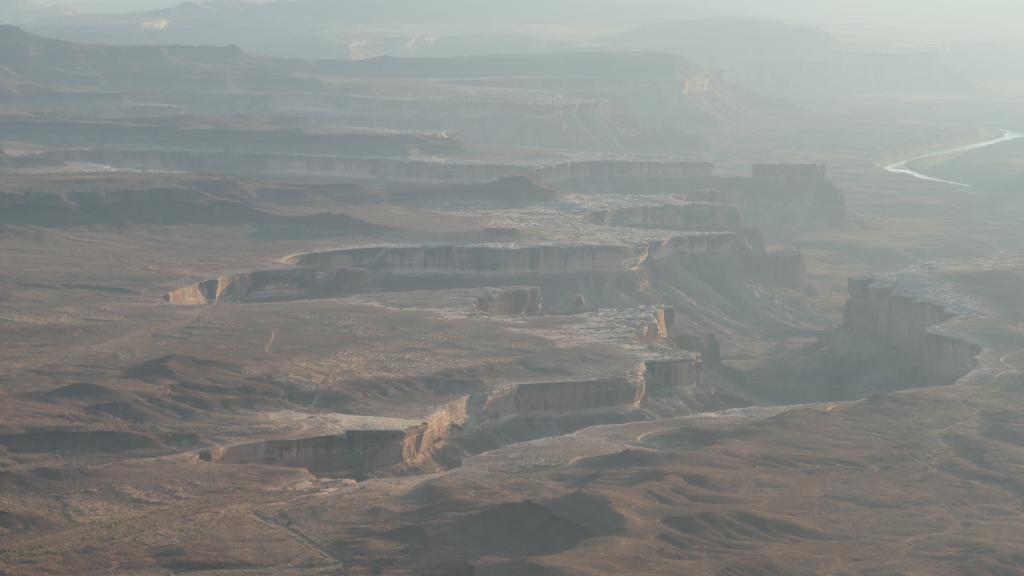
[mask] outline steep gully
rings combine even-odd
[[[908,168],[911,162],[953,154],[961,153],[988,147],[1023,138],[1024,134],[1007,130],[1006,129],[1001,137],[971,144],[921,155],[885,166],[885,170],[890,173],[908,175],[921,180],[948,184],[961,187],[970,188],[972,184],[951,181],[927,175]]]

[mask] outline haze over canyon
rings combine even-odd
[[[960,2],[659,1],[440,2],[304,0],[165,2],[7,0],[0,13],[0,574],[434,575],[483,576],[888,574],[988,576],[1024,574],[1024,90],[1018,4],[996,0]]]

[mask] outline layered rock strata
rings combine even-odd
[[[743,239],[754,253],[765,253],[766,247],[759,228],[742,225],[739,208],[731,205],[709,202],[692,202],[684,204],[674,204],[633,206],[592,212],[589,216],[591,222],[601,225],[659,230],[719,232],[730,232]]]
[[[751,177],[717,177],[713,189],[714,201],[731,204],[738,207],[749,224],[761,228],[769,237],[784,238],[802,230],[842,225],[846,222],[845,198],[843,192],[830,180],[826,178],[825,166],[816,164],[759,164],[752,167]]]
[[[552,312],[579,312],[599,303],[624,303],[617,285],[640,267],[680,267],[697,271],[722,271],[760,283],[799,289],[803,280],[803,257],[798,253],[759,254],[742,236],[729,232],[699,232],[675,235],[663,241],[632,245],[553,245],[509,246],[491,245],[393,246],[347,249],[292,255],[283,261],[297,267],[227,275],[171,291],[164,298],[173,304],[186,305],[302,300],[369,293],[466,288],[537,286],[545,296],[545,306]],[[532,314],[540,310],[540,292],[494,292],[480,300],[481,310],[488,311],[493,306],[496,314]]]
[[[541,314],[543,307],[542,290],[538,287],[509,287],[486,289],[484,293],[477,298],[477,309],[490,315],[523,316]]]
[[[916,287],[912,279],[897,281],[866,277],[849,280],[849,297],[844,314],[843,330],[881,345],[895,356],[917,368],[922,374],[926,383],[932,385],[953,383],[972,371],[977,364],[977,359],[982,347],[964,337],[944,330],[942,325],[968,311],[954,303],[944,302],[928,292],[927,287]]]
[[[558,382],[523,383],[487,392],[460,397],[441,407],[420,424],[338,431],[295,438],[281,438],[208,449],[198,453],[201,460],[226,464],[257,464],[305,468],[316,474],[353,476],[384,475],[444,467],[442,455],[453,447],[452,441],[466,440],[465,445],[474,445],[473,436],[485,436],[493,447],[493,431],[505,427],[531,438],[543,436],[560,429],[550,423],[563,420],[570,426],[646,417],[639,407],[652,396],[658,399],[689,397],[700,384],[702,363],[697,355],[645,362],[631,373],[604,379]],[[547,424],[539,430],[528,427],[539,418]],[[503,437],[505,441],[516,441],[514,435]]]
[[[374,269],[417,272],[436,271],[487,273],[548,271],[553,272],[576,271],[621,271],[640,264],[645,256],[645,248],[625,245],[594,245],[491,246],[487,245],[463,246],[454,245],[374,247],[318,252],[289,256],[283,262],[294,265],[327,268],[353,266]]]
[[[366,270],[358,268],[319,269],[312,268],[268,270],[227,275],[175,290],[165,295],[165,300],[177,305],[197,305],[217,303],[237,303],[299,300],[364,293],[370,290],[369,275]]]

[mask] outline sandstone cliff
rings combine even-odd
[[[713,196],[716,201],[737,205],[748,224],[759,227],[771,241],[788,238],[802,231],[842,225],[846,222],[845,198],[843,192],[825,176],[825,166],[816,164],[803,165],[783,164],[759,164],[753,166],[751,177],[717,177],[713,186]]]
[[[843,323],[836,331],[821,336],[815,345],[779,358],[743,375],[742,385],[750,395],[774,402],[795,403],[861,399],[879,393],[922,387],[952,385],[974,370],[981,347],[966,337],[953,331],[950,327],[957,317],[971,312],[939,286],[915,277],[888,279],[866,277],[851,279]]]
[[[699,356],[691,358],[647,361],[643,366],[646,394],[651,397],[663,397],[678,396],[697,387],[701,383],[702,363]]]
[[[573,313],[603,307],[636,304],[632,289],[647,271],[660,271],[667,279],[689,274],[705,275],[710,282],[754,283],[798,289],[803,285],[804,262],[799,252],[763,253],[738,232],[693,232],[676,234],[662,241],[629,245],[597,244],[385,246],[324,251],[288,256],[282,261],[297,267],[228,275],[172,291],[164,297],[173,304],[190,305],[229,302],[257,302],[314,299],[370,293],[467,288],[490,288],[478,301],[479,310],[496,314],[536,314],[541,308],[541,294],[548,311]],[[540,291],[511,288],[531,285]]]
[[[218,303],[236,303],[298,300],[357,294],[369,291],[369,277],[365,270],[353,268],[341,268],[326,270],[311,268],[298,268],[258,271],[224,276],[172,291],[165,296],[166,301],[180,305],[196,305]]]
[[[477,298],[477,308],[481,311],[493,315],[509,315],[516,316],[535,315],[541,313],[543,306],[541,287],[508,287],[506,288],[495,288],[487,289],[484,294]]]
[[[368,429],[354,429],[316,433],[304,437],[277,438],[203,450],[198,455],[204,461],[228,464],[257,464],[305,468],[316,474],[355,477],[396,474],[417,470],[433,470],[458,463],[458,452],[489,449],[502,444],[559,433],[585,426],[647,417],[639,408],[651,391],[659,402],[674,400],[684,409],[695,396],[701,381],[701,363],[698,356],[685,356],[680,358],[645,362],[634,372],[609,378],[577,381],[524,383],[459,397],[436,410],[421,423]],[[701,409],[698,404],[688,409]]]
[[[961,314],[948,303],[930,299],[926,287],[917,287],[912,280],[888,281],[875,278],[854,278],[849,281],[850,298],[847,303],[842,328],[857,336],[871,339],[890,349],[892,353],[918,367],[927,384],[951,384],[973,370],[981,347],[962,336],[944,332],[941,325]]]
[[[610,408],[635,404],[643,398],[644,391],[642,382],[637,379],[624,377],[586,381],[524,384],[517,387],[514,397],[516,414],[520,415],[545,411],[558,412]]]
[[[284,262],[292,265],[325,268],[350,266],[399,271],[445,271],[487,273],[549,271],[553,272],[576,271],[601,271],[618,272],[639,264],[644,256],[642,247],[622,245],[537,245],[517,247],[480,245],[470,246],[443,245],[439,246],[405,246],[361,248],[294,255],[286,258]]]

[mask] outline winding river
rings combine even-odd
[[[908,175],[921,180],[946,184],[968,188],[973,186],[970,184],[952,181],[930,176],[916,171],[908,167],[911,162],[951,154],[961,153],[996,145],[1023,138],[1024,134],[1007,130],[1006,129],[1001,137],[954,148],[942,150],[918,156],[885,166],[885,170],[891,173]]]

